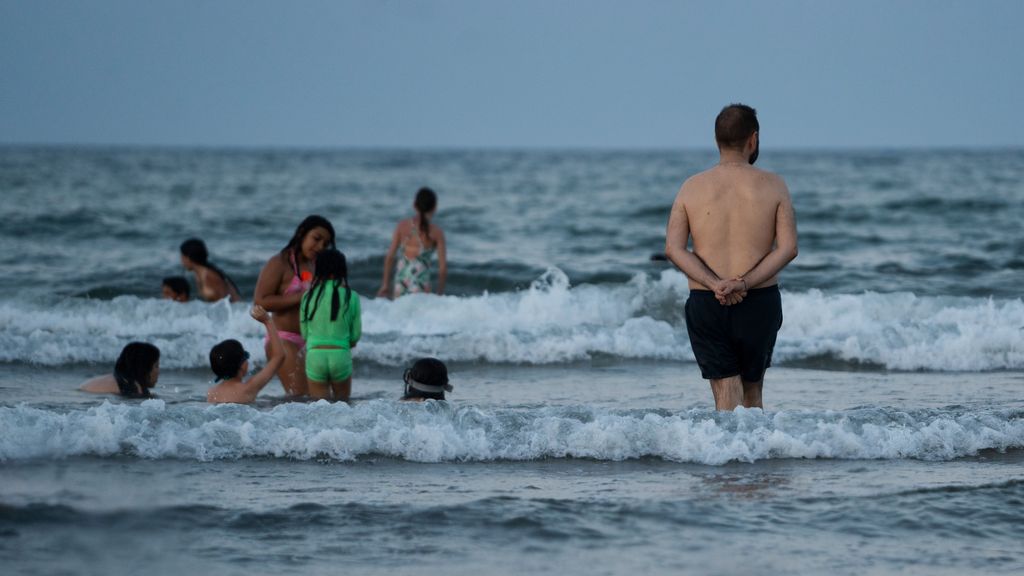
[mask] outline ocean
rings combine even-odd
[[[712,151],[569,151],[263,150],[0,147],[0,564],[5,574],[435,574],[623,574],[636,572],[711,574],[1020,574],[1024,565],[1024,323],[1024,150],[772,151],[767,145],[758,164],[786,177],[798,216],[800,255],[781,275],[784,321],[764,388],[765,409],[717,413],[690,349],[682,313],[688,290],[682,274],[660,259],[669,208],[682,181],[718,160]],[[349,262],[351,286],[363,296],[363,338],[356,350],[351,404],[288,402],[274,380],[253,406],[207,406],[209,347],[235,337],[262,363],[261,327],[247,316],[248,304],[160,301],[161,278],[183,274],[176,247],[187,237],[204,238],[214,262],[233,277],[248,300],[262,266],[309,213],[330,218]],[[394,223],[411,215],[414,192],[426,184],[440,196],[436,221],[448,236],[448,293],[375,300]],[[122,346],[135,339],[155,343],[162,351],[157,398],[139,402],[78,392],[84,379],[109,372]],[[421,355],[446,360],[454,389],[447,402],[399,403],[402,370]]]

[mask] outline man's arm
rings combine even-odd
[[[734,305],[742,301],[746,294],[745,290],[731,290],[724,293],[720,292],[725,283],[699,256],[687,249],[687,243],[690,235],[688,217],[683,198],[687,186],[685,182],[673,205],[667,230],[665,254],[686,276],[707,288],[716,292],[716,297],[722,305]]]
[[[749,271],[738,278],[725,283],[715,292],[724,296],[736,291],[745,291],[747,287],[757,286],[775,276],[790,262],[798,256],[797,230],[795,213],[789,192],[784,182],[780,178],[781,198],[776,210],[775,231],[775,247]]]
[[[686,248],[690,234],[688,218],[683,198],[688,184],[684,183],[673,204],[666,233],[666,241],[665,254],[686,276],[711,290],[722,280],[696,255]]]

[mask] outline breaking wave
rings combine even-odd
[[[266,411],[243,405],[170,405],[161,400],[149,400],[139,403],[109,402],[85,409],[59,410],[26,406],[0,407],[0,461],[63,458],[75,456],[128,456],[151,459],[207,460],[257,458],[353,460],[363,457],[390,457],[420,462],[467,461],[525,461],[555,458],[581,458],[612,461],[647,458],[715,465],[771,459],[916,459],[942,461],[975,455],[986,450],[1006,451],[1024,448],[1024,410],[972,410],[960,407],[909,410],[865,408],[842,411],[802,411],[764,412],[758,409],[721,413],[705,409],[672,412],[661,410],[619,410],[590,406],[493,408],[459,407],[443,402],[410,403],[376,400],[350,405],[342,403],[282,404]]]
[[[574,362],[600,355],[630,359],[693,361],[682,313],[688,290],[680,274],[668,270],[657,276],[639,274],[624,284],[570,286],[565,274],[552,268],[524,291],[472,296],[415,295],[392,301],[363,298],[364,337],[354,352],[354,359],[396,366],[418,356],[433,355],[455,361],[537,364]],[[783,292],[784,322],[776,347],[775,364],[823,358],[837,364],[869,364],[895,370],[982,371],[1024,368],[1024,302],[1020,299],[917,296],[910,293],[830,294],[815,290],[804,292]],[[125,296],[111,300],[65,299],[56,302],[6,301],[0,304],[0,361],[56,365],[72,363],[112,363],[125,343],[134,340],[150,341],[162,349],[162,365],[171,368],[205,368],[210,347],[224,338],[238,338],[258,358],[262,356],[262,328],[248,317],[246,304],[192,302],[187,304]]]

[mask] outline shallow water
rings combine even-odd
[[[80,459],[19,466],[0,515],[6,537],[0,543],[5,556],[17,549],[11,568],[22,574],[44,566],[47,572],[78,571],[83,560],[97,571],[142,567],[160,574],[190,569],[235,574],[246,572],[334,573],[341,564],[367,573],[480,572],[502,574],[529,571],[616,574],[634,570],[769,574],[778,572],[860,574],[867,572],[954,573],[1014,573],[1020,570],[1019,524],[1024,496],[1024,479],[1005,480],[1022,465],[1021,454],[992,454],[954,462],[888,461],[876,464],[788,460],[710,468],[651,460],[616,462],[557,460],[525,463],[419,464],[378,458],[353,464],[253,460],[196,464],[186,468],[166,460]]]
[[[234,574],[247,572],[334,573],[341,564],[367,573],[514,572],[622,574],[631,571],[717,573],[1018,573],[1024,564],[1017,528],[1024,517],[1024,406],[1021,373],[952,374],[845,372],[776,368],[766,386],[767,411],[713,412],[708,389],[690,365],[611,361],[557,366],[452,365],[458,402],[406,404],[393,401],[399,386],[386,367],[363,367],[353,405],[285,403],[274,388],[255,407],[203,405],[205,385],[197,371],[169,371],[162,376],[161,400],[119,402],[72,391],[62,403],[49,400],[86,368],[17,370],[4,394],[19,400],[0,408],[0,454],[4,479],[0,518],[0,556],[18,573],[85,573],[142,569],[168,574],[188,570]]]
[[[338,573],[339,569],[371,574],[652,573],[1018,574],[1024,569],[1018,526],[1024,519],[1024,308],[1020,295],[1024,154],[1017,151],[766,153],[763,164],[787,177],[800,222],[801,255],[783,274],[784,323],[764,391],[766,408],[719,415],[693,361],[681,313],[688,289],[680,275],[649,256],[661,250],[669,206],[681,180],[714,160],[705,152],[318,152],[0,148],[0,264],[7,273],[0,277],[0,563],[16,574]],[[352,405],[287,402],[273,381],[254,406],[206,406],[208,348],[222,338],[237,338],[262,362],[261,332],[241,304],[156,301],[161,277],[181,273],[175,248],[186,236],[203,236],[214,258],[250,294],[261,264],[284,245],[298,221],[312,211],[332,218],[351,264],[353,286],[364,295],[364,339],[356,350]],[[450,294],[387,302],[372,299],[392,226],[424,183],[438,189],[451,260]],[[109,370],[121,347],[131,340],[150,340],[162,349],[158,399],[140,402],[80,393],[78,383]],[[399,404],[401,368],[421,354],[446,359],[455,389],[448,403]]]

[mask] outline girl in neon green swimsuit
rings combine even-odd
[[[418,215],[410,219],[399,222],[394,232],[391,245],[386,255],[382,281],[378,296],[393,298],[412,293],[431,292],[440,294],[444,292],[447,271],[445,238],[442,230],[431,222],[436,211],[437,201],[436,194],[428,188],[421,188],[417,194],[414,206]],[[438,280],[435,287],[431,281],[431,271],[432,259],[436,253],[438,264]],[[391,276],[393,266],[394,276]]]
[[[300,306],[300,328],[307,347],[305,369],[308,382],[308,393],[311,398],[346,401],[350,398],[353,368],[351,351],[361,337],[361,315],[359,295],[348,286],[346,260],[342,253],[332,248],[320,252],[316,258],[314,278],[311,286],[302,298]]]

